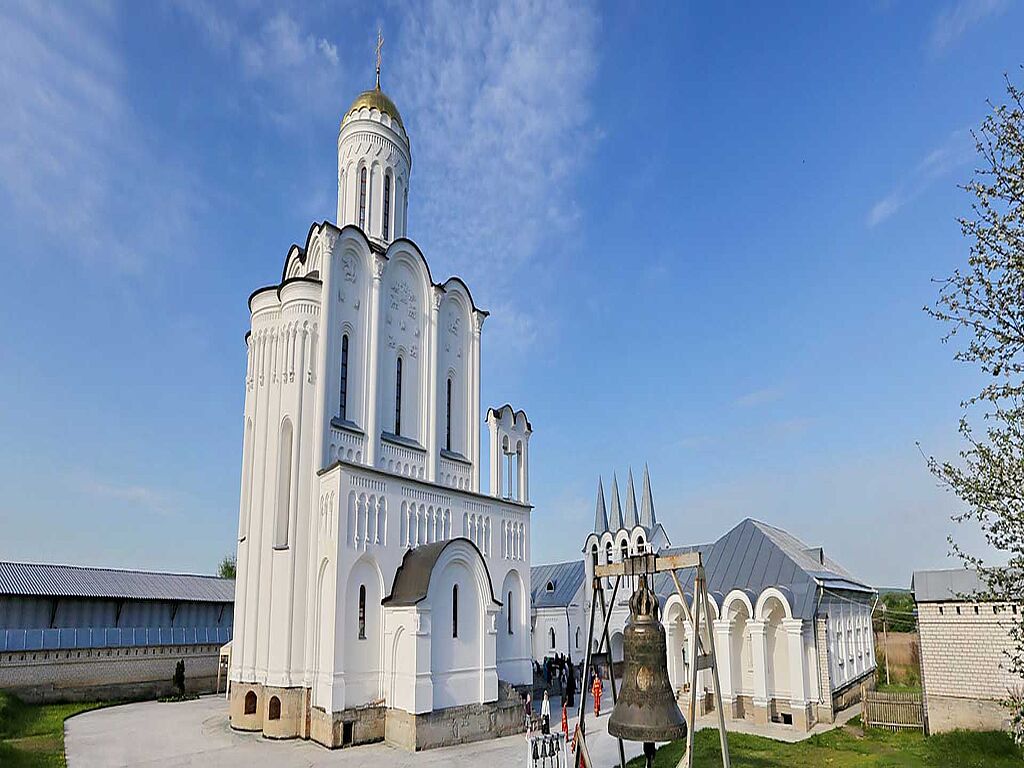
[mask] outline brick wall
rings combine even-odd
[[[208,692],[214,689],[219,658],[219,645],[191,645],[125,648],[34,651],[0,653],[0,689],[10,690],[22,699],[33,702],[99,700],[122,700],[158,697],[173,692],[171,681],[177,661],[185,660],[186,689],[195,692]]]
[[[988,604],[956,603],[918,603],[920,647],[925,692],[928,696],[999,700],[1005,697],[1009,687],[1023,683],[1007,671],[1006,651],[1012,648],[1008,625],[1020,619],[1007,607]]]

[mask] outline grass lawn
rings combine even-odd
[[[101,703],[84,703],[41,705],[25,704],[13,696],[0,692],[0,764],[5,768],[31,768],[66,765],[64,753],[64,720],[73,714],[105,706]]]
[[[761,737],[739,734],[729,734],[731,764],[736,768],[1002,768],[1020,768],[1024,755],[1007,734],[995,732],[979,733],[961,731],[924,738],[920,733],[894,733],[873,729],[864,737],[859,726],[849,726],[814,736],[797,744],[786,744]],[[696,767],[721,766],[718,730],[702,730],[696,736],[694,763]],[[676,768],[685,747],[685,742],[673,742],[658,750],[655,765],[659,768]],[[643,758],[630,761],[629,768],[643,767]]]

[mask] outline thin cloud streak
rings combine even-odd
[[[766,404],[778,401],[783,397],[784,391],[778,387],[769,387],[751,391],[740,396],[735,401],[735,405],[742,408],[747,408]]]
[[[933,22],[929,43],[932,53],[941,54],[952,46],[973,27],[988,18],[1003,13],[1008,7],[1006,0],[960,0],[940,13]]]
[[[890,218],[929,189],[934,183],[968,164],[974,153],[974,147],[969,129],[958,129],[950,134],[942,145],[928,153],[896,187],[872,206],[866,217],[867,228],[873,228]]]

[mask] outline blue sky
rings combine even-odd
[[[303,240],[311,221],[334,218],[337,122],[356,92],[372,85],[374,30],[385,27],[383,86],[400,107],[414,146],[409,230],[439,276],[460,273],[492,316],[485,327],[483,403],[523,406],[532,420],[533,561],[574,558],[592,521],[596,478],[650,465],[658,513],[675,543],[711,541],[747,515],[784,527],[878,585],[907,584],[914,568],[944,566],[954,500],[934,485],[920,451],[954,454],[959,403],[977,384],[921,308],[967,252],[955,219],[970,203],[958,188],[974,167],[970,130],[1002,94],[1004,71],[1019,80],[1024,4],[974,0],[813,5],[616,3],[603,6],[512,0],[497,8],[439,0],[418,3],[274,5],[257,1],[166,0],[156,3],[5,3],[0,10],[0,249],[7,293],[0,307],[0,557],[209,572],[232,547],[237,515],[247,295],[278,277],[289,244]]]

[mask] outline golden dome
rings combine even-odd
[[[388,115],[398,123],[404,130],[404,126],[398,109],[388,96],[378,86],[374,89],[365,91],[357,96],[346,113],[346,117],[363,108],[375,109]]]

